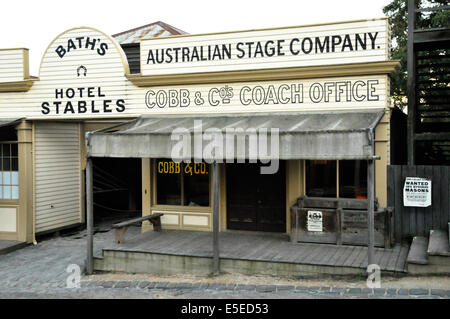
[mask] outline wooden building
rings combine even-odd
[[[85,223],[85,176],[86,158],[135,158],[140,160],[142,195],[142,215],[162,213],[162,229],[212,231],[214,204],[218,205],[219,218],[216,222],[220,230],[240,230],[291,234],[291,208],[300,196],[328,198],[366,199],[369,195],[366,164],[375,159],[374,195],[380,208],[387,208],[387,169],[391,156],[389,76],[399,62],[389,59],[389,27],[387,18],[257,30],[190,35],[159,22],[160,37],[139,38],[139,34],[149,33],[153,25],[146,26],[146,33],[138,29],[119,34],[114,38],[90,27],[74,28],[63,32],[50,43],[42,58],[38,77],[30,76],[28,70],[28,49],[0,49],[0,109],[3,181],[0,185],[0,239],[32,242],[36,234]],[[170,155],[175,143],[172,137],[174,129],[182,128],[193,138],[198,126],[195,121],[201,122],[200,136],[212,128],[224,133],[227,128],[262,131],[277,128],[280,156],[268,156],[263,160],[280,160],[276,174],[260,174],[260,169],[270,164],[251,163],[247,152],[243,157],[224,151],[234,163],[225,161],[217,166],[218,202],[214,200],[212,159],[203,157],[199,163],[185,161],[199,157],[188,155],[183,163],[174,163]],[[143,223],[143,232],[152,229],[151,224]]]

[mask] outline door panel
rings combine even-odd
[[[228,229],[265,231],[276,232],[285,232],[286,226],[285,195],[285,167],[284,162],[280,162],[280,169],[276,174],[264,175],[260,174],[260,165],[256,164],[227,164],[226,168],[227,174],[227,219]]]

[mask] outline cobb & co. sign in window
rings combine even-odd
[[[208,168],[207,164],[203,162],[199,163],[185,163],[169,161],[158,161],[157,166],[157,172],[160,174],[178,174],[183,173],[187,175],[208,175]]]
[[[431,206],[431,187],[432,183],[430,179],[415,177],[406,177],[404,186],[403,191],[403,196],[404,206],[417,207],[426,207]]]

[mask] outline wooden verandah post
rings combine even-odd
[[[368,160],[367,171],[368,203],[368,266],[375,263],[374,257],[375,259],[374,246],[374,202],[375,198],[374,189],[374,159],[370,159],[372,160]]]
[[[86,273],[89,275],[93,273],[93,176],[92,159],[89,157],[87,157],[86,168],[86,206],[87,238],[87,252],[86,269]]]
[[[375,204],[374,206],[375,198],[375,173],[374,175],[375,161],[376,159],[380,159],[380,156],[375,156],[375,143],[374,130],[371,128],[368,133],[371,157],[367,160],[367,186],[368,208],[368,266],[374,264],[375,264],[375,256],[374,245],[375,241],[374,234],[375,232],[374,227],[374,214]]]

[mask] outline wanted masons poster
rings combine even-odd
[[[430,179],[415,177],[406,177],[403,192],[403,196],[404,206],[415,207],[426,207],[431,206],[431,181]]]

